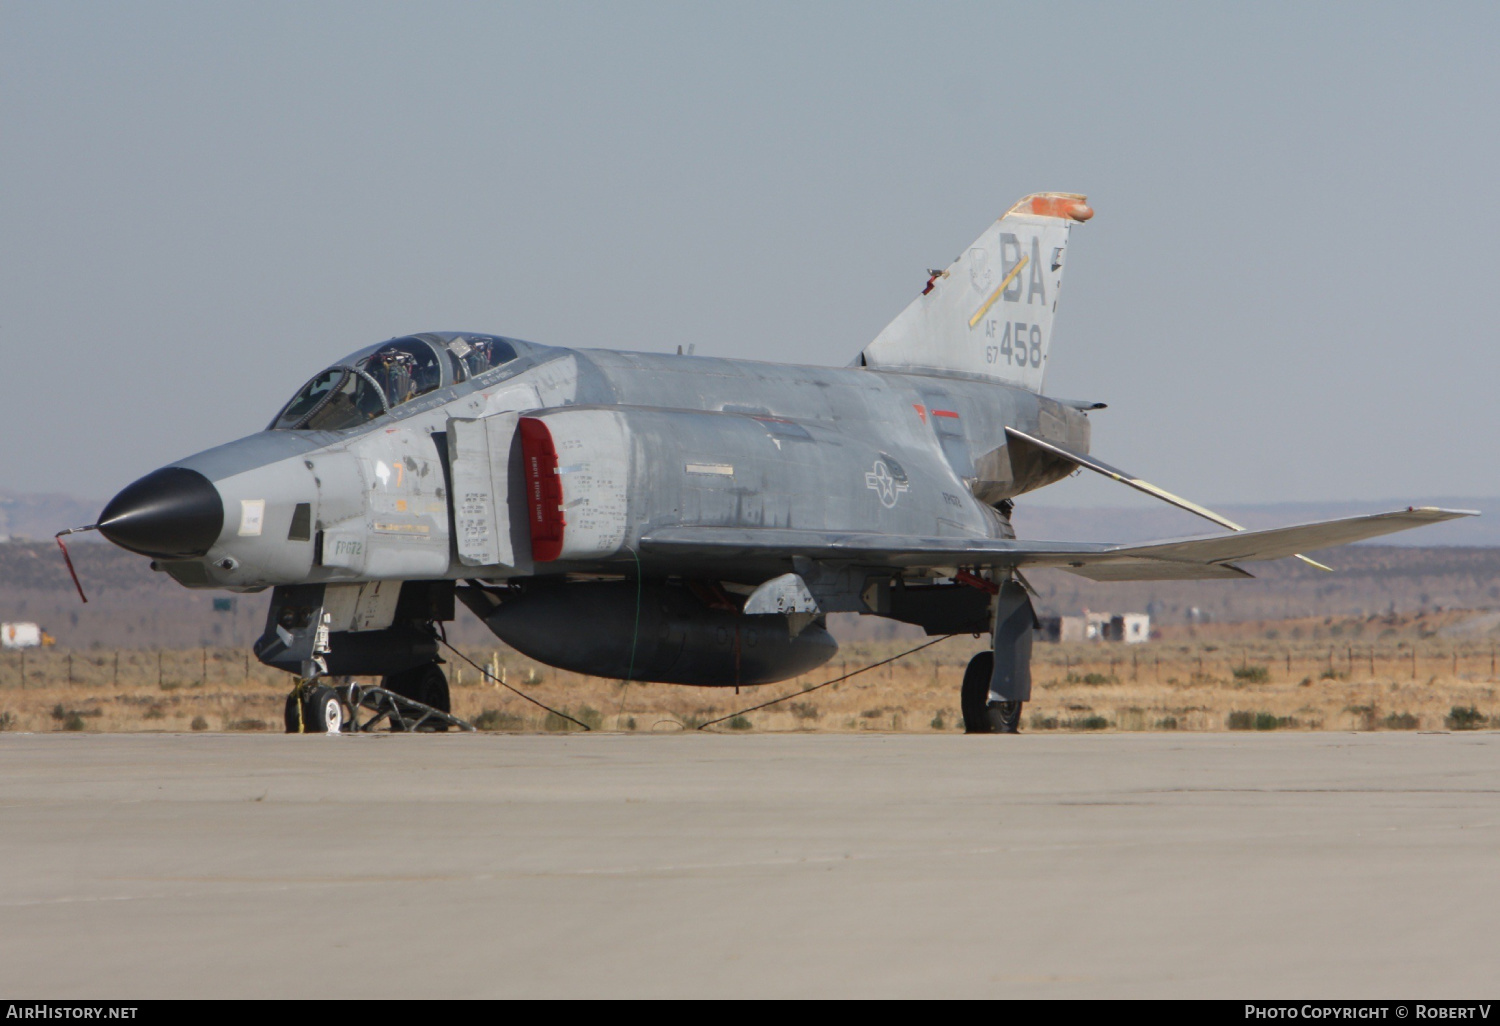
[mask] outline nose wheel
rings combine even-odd
[[[308,686],[300,685],[288,695],[284,712],[286,733],[305,733],[334,734],[342,731],[346,718],[345,708],[335,688],[324,685]]]
[[[1023,701],[991,702],[989,697],[994,665],[994,654],[990,650],[975,654],[967,666],[961,688],[961,708],[966,734],[1018,733]]]

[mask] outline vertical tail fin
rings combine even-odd
[[[1073,225],[1094,216],[1081,194],[1039,193],[1025,197],[985,231],[951,266],[935,274],[927,290],[890,323],[862,353],[861,363],[874,368],[935,371],[989,379],[1041,392],[1069,232]]]

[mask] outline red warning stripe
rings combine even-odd
[[[959,419],[960,415],[956,411],[932,409],[931,412],[932,416]]]
[[[557,473],[558,459],[550,431],[542,420],[534,418],[521,418],[519,423],[533,560],[539,562],[555,561],[561,554],[566,523],[562,510],[562,485]]]

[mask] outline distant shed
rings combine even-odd
[[[54,645],[55,640],[42,629],[38,624],[29,622],[0,623],[0,647],[7,649],[21,649]]]
[[[1040,640],[1058,642],[1099,641],[1114,641],[1130,644],[1147,642],[1150,638],[1150,615],[1145,613],[1128,613],[1120,614],[1086,611],[1081,615],[1039,616],[1038,636]]]

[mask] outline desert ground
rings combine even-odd
[[[1029,731],[1412,730],[1472,729],[1500,723],[1496,645],[1500,613],[1450,610],[1413,616],[1334,617],[1166,627],[1149,643],[1038,643],[1035,647],[1033,701],[1028,704],[1022,728]],[[710,729],[770,732],[949,732],[961,729],[957,691],[966,662],[984,641],[960,635],[865,672],[855,672],[923,643],[911,638],[850,643],[818,672],[782,683],[739,689],[708,689],[591,678],[550,669],[496,643],[460,647],[484,672],[449,655],[448,667],[455,713],[482,729],[519,732],[580,729],[501,685],[499,681],[598,730],[654,732],[692,730],[725,716]],[[278,731],[290,677],[258,665],[244,648],[6,652],[0,659],[0,727],[12,731]],[[739,712],[783,696],[788,699],[759,710]],[[821,688],[824,682],[853,672],[849,679]]]

